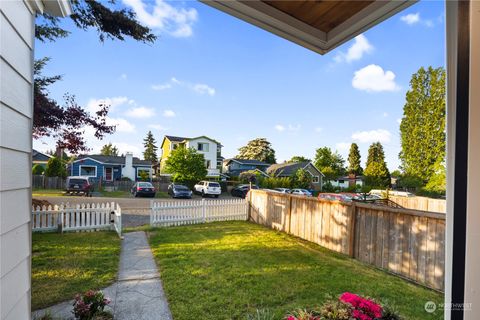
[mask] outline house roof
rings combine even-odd
[[[228,159],[224,160],[225,164],[227,165],[231,162],[233,161],[242,164],[250,165],[263,166],[269,166],[271,165],[267,163],[262,161],[256,160],[247,159],[231,158],[232,159]]]
[[[103,164],[124,165],[125,163],[125,157],[123,156],[116,156],[96,155],[81,155],[73,162],[77,162],[87,158],[89,158],[93,160]],[[153,162],[146,160],[141,160],[137,157],[133,157],[133,165],[142,166],[151,166]]]
[[[407,0],[389,1],[358,0],[354,1],[338,0],[323,1],[305,0],[285,1],[263,0],[237,1],[227,0],[200,0],[204,3],[266,30],[295,43],[321,54],[325,54],[340,45],[415,3],[416,0],[411,1]]]
[[[42,153],[34,149],[32,151],[32,162],[39,161],[48,161],[52,156]]]
[[[190,138],[175,136],[165,135],[165,139],[166,138],[171,141],[174,142],[181,142],[189,139]]]
[[[310,162],[295,162],[291,163],[288,163],[274,164],[267,168],[267,174],[274,176],[281,177],[288,177],[294,175],[299,169],[303,169],[310,165],[312,167],[316,170],[323,176],[323,173],[319,170]]]

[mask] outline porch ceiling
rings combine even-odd
[[[201,0],[202,2],[282,37],[321,54],[325,54],[336,47],[413,4],[417,0],[402,0],[394,1],[374,0],[360,1],[316,0],[248,0],[244,1],[236,0]]]

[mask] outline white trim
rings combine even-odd
[[[111,167],[104,166],[104,173],[103,177],[105,180],[106,181],[113,181],[114,179],[113,180],[114,169],[115,168]],[[111,175],[111,179],[107,180],[109,179],[105,179],[107,178],[106,171],[107,169],[111,169],[112,170]]]
[[[93,165],[80,165],[79,168],[79,176],[93,177],[97,177],[97,173],[98,167]],[[91,167],[95,168],[95,175],[91,176],[93,175],[82,175],[82,167]]]
[[[319,30],[259,0],[242,1],[222,0],[200,0],[201,2],[241,19],[309,49],[321,54],[325,54],[340,45],[362,32],[390,17],[415,3],[417,0],[387,1],[376,1],[343,23],[327,33]]]
[[[135,167],[136,172],[136,176],[137,178],[141,178],[141,176],[139,176],[139,170],[146,171],[150,172],[149,173],[149,177],[151,177],[152,171],[153,170],[149,167],[144,167],[138,168],[140,167]]]
[[[310,162],[303,168],[304,170],[310,165],[316,170],[324,177],[326,176],[320,171],[322,170],[320,170],[311,162]],[[311,175],[313,176],[312,173]]]
[[[320,176],[316,175],[312,175],[312,183],[318,183],[316,184],[320,183]],[[316,179],[318,181],[313,181]]]
[[[72,163],[74,163],[86,160],[87,159],[89,159],[100,164],[106,164],[106,163],[96,160],[90,157],[86,157],[84,158],[78,159],[73,161]],[[120,165],[122,164],[117,164]]]

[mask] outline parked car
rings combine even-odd
[[[279,192],[282,193],[291,193],[291,190],[287,188],[275,188],[274,190]]]
[[[155,197],[156,191],[154,186],[149,182],[137,182],[131,187],[131,192],[134,196],[135,197],[144,196],[151,197]]]
[[[354,198],[351,194],[331,193],[321,193],[318,195],[318,199],[334,200],[337,201],[351,202],[355,197]]]
[[[192,192],[187,186],[178,184],[173,184],[173,183],[168,186],[168,194],[173,198],[192,198]]]
[[[69,194],[82,194],[86,196],[91,196],[93,191],[94,191],[93,177],[79,176],[69,176],[66,180],[66,193]]]
[[[251,185],[245,184],[243,185],[239,185],[232,189],[231,194],[234,198],[235,197],[245,198],[250,189],[250,186]],[[252,187],[251,189],[257,189],[259,188],[255,185],[252,185]]]
[[[313,196],[311,195],[313,194],[309,191],[305,189],[301,189],[297,188],[291,190],[291,194],[299,195],[303,195],[309,197]]]
[[[218,198],[221,193],[221,187],[219,183],[218,182],[206,181],[201,181],[195,185],[194,188],[194,192],[202,195],[202,197],[209,196],[211,195],[217,198]]]

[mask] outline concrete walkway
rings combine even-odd
[[[114,314],[114,320],[171,320],[172,318],[164,293],[158,271],[144,232],[138,232],[126,233],[122,242],[122,247],[118,279],[116,283],[103,290],[106,296],[112,300],[111,304],[106,308]],[[72,300],[33,313],[33,319],[39,317],[47,312],[55,319],[73,319],[72,308]]]

